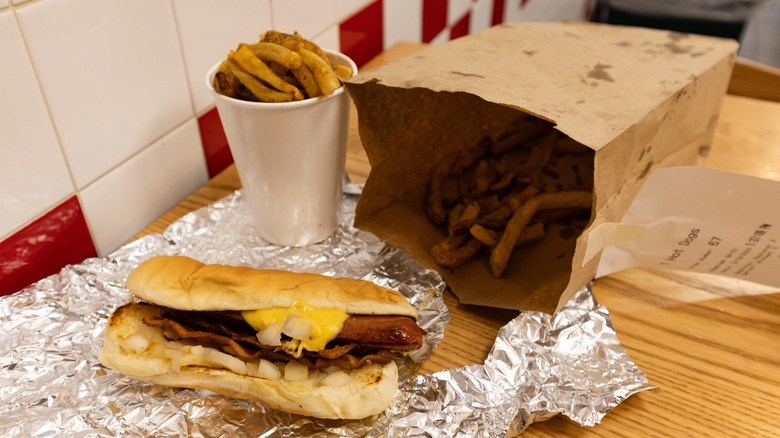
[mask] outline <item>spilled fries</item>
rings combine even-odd
[[[212,85],[217,92],[226,96],[243,100],[265,102],[291,102],[331,94],[343,85],[343,81],[354,75],[351,66],[332,64],[326,53],[317,45],[296,33],[291,34],[275,31],[267,31],[253,44],[240,43],[235,50],[230,51],[213,78]]]

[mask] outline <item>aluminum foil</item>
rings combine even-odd
[[[406,253],[389,247],[373,235],[351,227],[358,191],[344,194],[341,225],[333,237],[320,244],[304,248],[273,247],[255,235],[241,190],[178,220],[163,233],[146,236],[123,247],[106,258],[87,259],[0,301],[0,435],[17,437],[82,436],[130,437],[141,436],[369,436],[513,436],[532,424],[560,413],[585,426],[594,425],[622,400],[651,386],[617,341],[607,310],[596,302],[589,286],[554,316],[524,312],[501,330],[486,362],[426,375],[415,375],[415,371],[442,339],[450,314],[443,301],[445,285],[436,272],[420,268]],[[141,260],[160,254],[183,254],[208,262],[295,270],[365,279],[402,292],[420,311],[419,323],[429,334],[423,348],[401,363],[401,386],[398,396],[385,413],[362,421],[319,420],[270,410],[257,403],[224,397],[202,390],[175,389],[134,381],[102,366],[97,358],[107,319],[115,308],[131,299],[123,280]]]

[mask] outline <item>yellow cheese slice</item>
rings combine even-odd
[[[245,321],[257,331],[263,330],[272,324],[283,333],[291,337],[297,344],[296,353],[301,354],[302,350],[315,351],[321,350],[340,333],[344,322],[349,316],[346,312],[335,308],[318,308],[310,305],[304,301],[294,301],[289,308],[278,308],[260,309],[241,312]]]

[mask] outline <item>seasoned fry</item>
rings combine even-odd
[[[452,231],[457,224],[459,220],[460,220],[465,209],[465,204],[459,203],[449,211],[447,222],[449,232],[452,236],[453,232]]]
[[[271,89],[265,86],[253,76],[245,71],[229,57],[228,65],[231,69],[232,73],[242,85],[249,89],[254,96],[261,101],[270,102],[286,102],[293,101],[294,97],[291,93],[285,93]]]
[[[286,47],[296,52],[301,48],[303,48],[314,53],[325,61],[330,66],[330,61],[322,49],[316,44],[301,37],[301,35],[296,32],[293,34],[270,30],[261,35],[260,40],[266,42],[272,42]]]
[[[237,50],[231,54],[229,54],[229,58],[247,72],[279,91],[291,94],[295,100],[303,100],[303,95],[296,87],[286,82],[272,71],[268,66],[255,56],[246,44],[240,44]]]
[[[539,209],[540,201],[536,196],[517,209],[512,217],[509,221],[499,243],[491,250],[489,262],[492,275],[497,278],[501,276],[505,269],[514,248],[523,230],[528,224]]]
[[[329,64],[324,58],[309,50],[301,47],[297,51],[300,55],[305,66],[311,70],[318,85],[323,94],[328,95],[332,93],[341,86],[338,78],[333,71]]]
[[[532,182],[537,179],[541,170],[551,157],[554,148],[557,135],[553,130],[535,139],[536,141],[532,147],[529,156],[522,166],[519,166],[504,173],[500,179],[492,185],[491,190],[500,190],[506,188],[521,176],[526,175]]]
[[[304,38],[298,33],[290,34],[271,30],[262,34],[257,42],[249,44],[245,43],[239,44],[236,50],[230,52],[216,73],[212,82],[215,91],[226,96],[244,100],[266,102],[284,102],[318,97],[331,94],[343,86],[343,82],[355,73],[350,66],[333,64],[325,52],[316,44]],[[243,72],[235,75],[235,69],[239,69]],[[286,95],[293,96],[289,100]]]
[[[568,192],[546,193],[535,196],[523,204],[518,206],[508,224],[499,242],[493,249],[490,256],[490,269],[494,277],[500,277],[503,273],[514,248],[523,230],[538,211],[567,208],[591,208],[592,200],[592,193],[583,191],[566,191]]]
[[[532,181],[537,181],[540,173],[545,165],[548,163],[551,157],[558,137],[556,131],[550,130],[549,132],[541,136],[538,141],[531,150],[531,155],[529,158],[529,163],[525,170]]]
[[[336,64],[332,64],[333,70],[339,80],[344,81],[352,76],[354,72],[353,72],[352,68],[346,65]]]
[[[431,250],[431,254],[435,262],[442,267],[451,268],[455,268],[461,266],[467,262],[480,250],[482,245],[477,239],[469,238],[461,246],[453,247],[448,244],[438,244],[433,246]],[[467,237],[468,235],[463,235]]]
[[[501,155],[516,149],[528,141],[534,139],[550,129],[550,123],[533,117],[526,117],[515,126],[514,130],[498,138],[490,147],[490,153],[493,155]]]
[[[469,230],[470,234],[486,246],[493,247],[497,245],[501,237],[501,232],[486,228],[479,224],[475,224]],[[544,224],[541,222],[537,222],[524,228],[516,242],[515,247],[521,246],[527,244],[541,240],[544,236]]]
[[[511,214],[511,210],[507,218],[494,219],[490,219],[486,217],[481,217],[473,219],[459,221],[452,227],[450,233],[454,235],[460,235],[469,232],[476,225],[493,230],[502,229],[507,225],[508,218]]]
[[[531,198],[539,193],[539,189],[533,185],[529,185],[525,187],[520,192],[515,194],[511,194],[508,199],[511,204],[512,200],[523,202],[527,202]]]
[[[314,97],[322,96],[323,93],[316,81],[312,72],[304,65],[299,66],[301,67],[290,70],[292,74],[302,86],[307,96],[311,98]]]
[[[288,69],[293,69],[298,68],[302,65],[302,61],[300,55],[294,51],[287,48],[281,45],[268,42],[258,42],[247,46],[256,57],[265,62],[274,62]]]
[[[453,174],[458,175],[462,174],[466,169],[487,153],[492,141],[489,136],[484,136],[478,143],[477,145],[465,150],[460,154],[458,159],[453,166],[452,171]]]
[[[488,229],[483,226],[479,224],[475,224],[469,228],[469,232],[472,236],[483,244],[487,246],[492,247],[497,245],[500,239],[501,233],[498,231]]]
[[[214,83],[213,85],[215,89],[222,94],[231,97],[235,97],[238,95],[235,88],[235,79],[231,69],[225,59],[220,65],[217,72],[214,77]]]
[[[450,228],[450,234],[457,235],[465,234],[468,229],[470,222],[476,219],[479,215],[481,208],[480,203],[473,201],[466,205],[461,214]]]

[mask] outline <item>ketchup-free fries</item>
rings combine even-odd
[[[544,239],[545,223],[560,221],[590,209],[592,202],[592,188],[543,184],[542,175],[546,172],[548,178],[554,171],[547,167],[560,143],[559,154],[577,153],[571,150],[569,141],[547,123],[530,117],[521,127],[494,140],[488,137],[481,138],[473,146],[446,157],[436,164],[430,179],[425,206],[426,215],[434,224],[447,227],[447,236],[431,248],[431,255],[437,264],[446,268],[456,268],[468,262],[484,247],[489,251],[489,269],[494,277],[501,277],[515,248]]]
[[[326,53],[317,45],[296,33],[291,34],[275,31],[267,31],[261,36],[259,41],[253,44],[240,43],[235,50],[229,52],[213,79],[214,89],[221,94],[243,100],[265,102],[290,102],[331,94],[343,85],[343,81],[352,76],[353,72],[349,66],[332,64]]]

